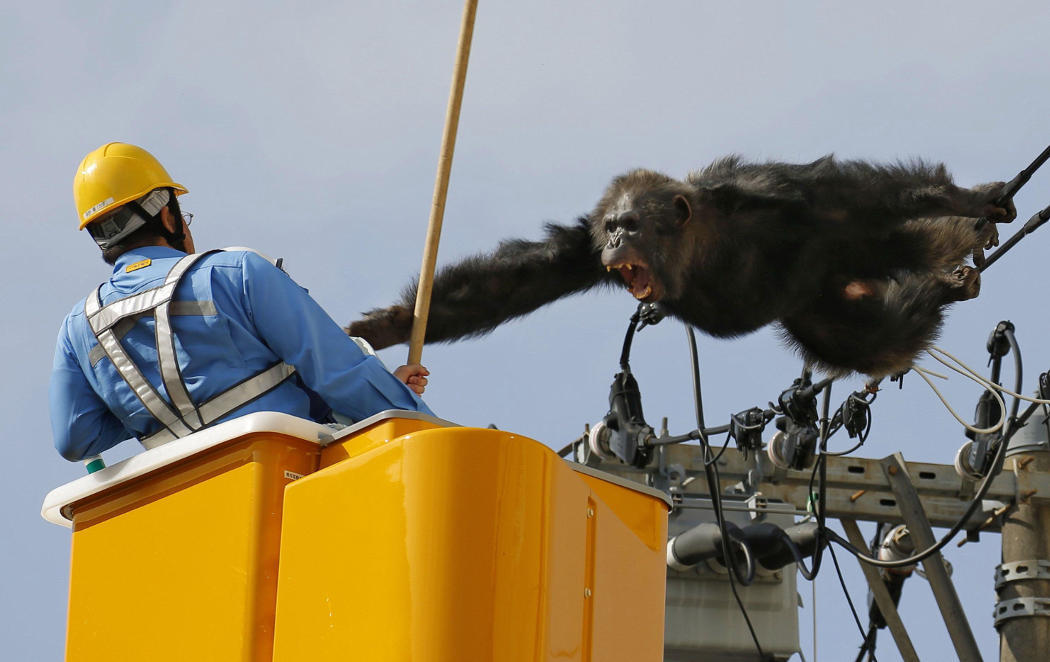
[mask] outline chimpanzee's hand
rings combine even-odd
[[[353,322],[345,329],[349,335],[361,337],[366,340],[377,350],[397,344],[407,342],[410,335],[413,318],[413,310],[404,306],[397,305],[386,308],[376,309],[367,312],[362,319]]]
[[[973,187],[972,191],[978,194],[981,206],[980,215],[995,223],[1007,223],[1013,221],[1016,217],[1016,209],[1011,197],[1003,201],[998,200],[1005,182],[991,182]]]

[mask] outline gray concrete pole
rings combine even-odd
[[[1025,477],[1050,473],[1050,454],[1043,449],[1012,455],[1019,480],[1020,502],[1017,508],[1005,518],[1002,527],[1002,565],[997,570],[997,596],[996,617],[1000,634],[1000,662],[1043,662],[1050,659],[1050,506],[1044,504],[1048,495],[1026,495],[1022,488]]]

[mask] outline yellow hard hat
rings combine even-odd
[[[186,188],[173,181],[165,169],[155,157],[144,149],[127,143],[111,142],[91,152],[83,159],[74,178],[73,191],[81,230],[100,215],[109,212],[158,188],[172,188],[177,196],[187,192]]]

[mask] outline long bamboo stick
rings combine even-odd
[[[436,259],[451,169],[460,111],[472,38],[474,21],[478,0],[466,0],[463,14],[453,78],[439,158],[438,167],[415,304],[407,364],[420,363],[429,310]]]

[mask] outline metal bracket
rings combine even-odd
[[[1031,456],[1025,457],[1014,457],[1014,472],[1016,479],[1017,502],[1022,504],[1039,505],[1045,505],[1050,504],[1050,474],[1040,471],[1033,471],[1028,468],[1031,463]]]
[[[1026,560],[1003,563],[996,566],[995,575],[995,587],[997,591],[1006,584],[1017,581],[1037,579],[1050,579],[1050,560]]]
[[[1050,598],[1042,597],[1026,597],[1024,598],[1017,598],[1001,601],[996,603],[994,615],[994,625],[998,628],[1001,623],[1012,618],[1036,616],[1050,616]]]
[[[960,662],[980,662],[981,658],[977,644],[945,565],[941,554],[937,552],[927,557],[922,564]],[[934,545],[935,538],[920,498],[909,476],[907,467],[901,453],[884,458],[880,463],[895,497],[902,516],[915,543],[916,549],[925,549]]]
[[[860,561],[861,569],[868,583],[872,597],[880,609],[894,639],[902,658],[907,662],[919,662],[919,658],[916,652],[901,618],[878,569],[874,566]],[[843,518],[840,522],[851,543],[862,550],[867,548],[867,544],[855,520]]]
[[[894,496],[878,460],[852,457],[828,456],[827,513],[829,518],[848,518],[860,521],[901,522],[901,516]],[[722,490],[748,478],[757,457],[763,477],[757,489],[768,498],[792,503],[801,510],[808,506],[811,471],[785,470],[774,465],[764,453],[745,460],[737,449],[729,447],[718,463]],[[959,498],[962,480],[951,465],[908,462],[906,467],[922,500],[927,517],[933,527],[951,527],[961,517],[969,504]],[[707,493],[700,447],[688,445],[661,446],[665,464],[681,464],[691,476],[698,476],[684,491],[686,498]],[[989,501],[1013,502],[1016,494],[1014,471],[1005,471],[996,476],[985,499]],[[601,469],[643,482],[660,472],[657,466],[642,470],[615,462],[602,462]],[[1001,526],[998,518],[986,522],[990,513],[975,513],[965,525],[968,530],[979,527],[990,532],[997,532]],[[660,484],[653,478],[652,486],[660,488]],[[1050,482],[1046,493],[1050,496]]]

